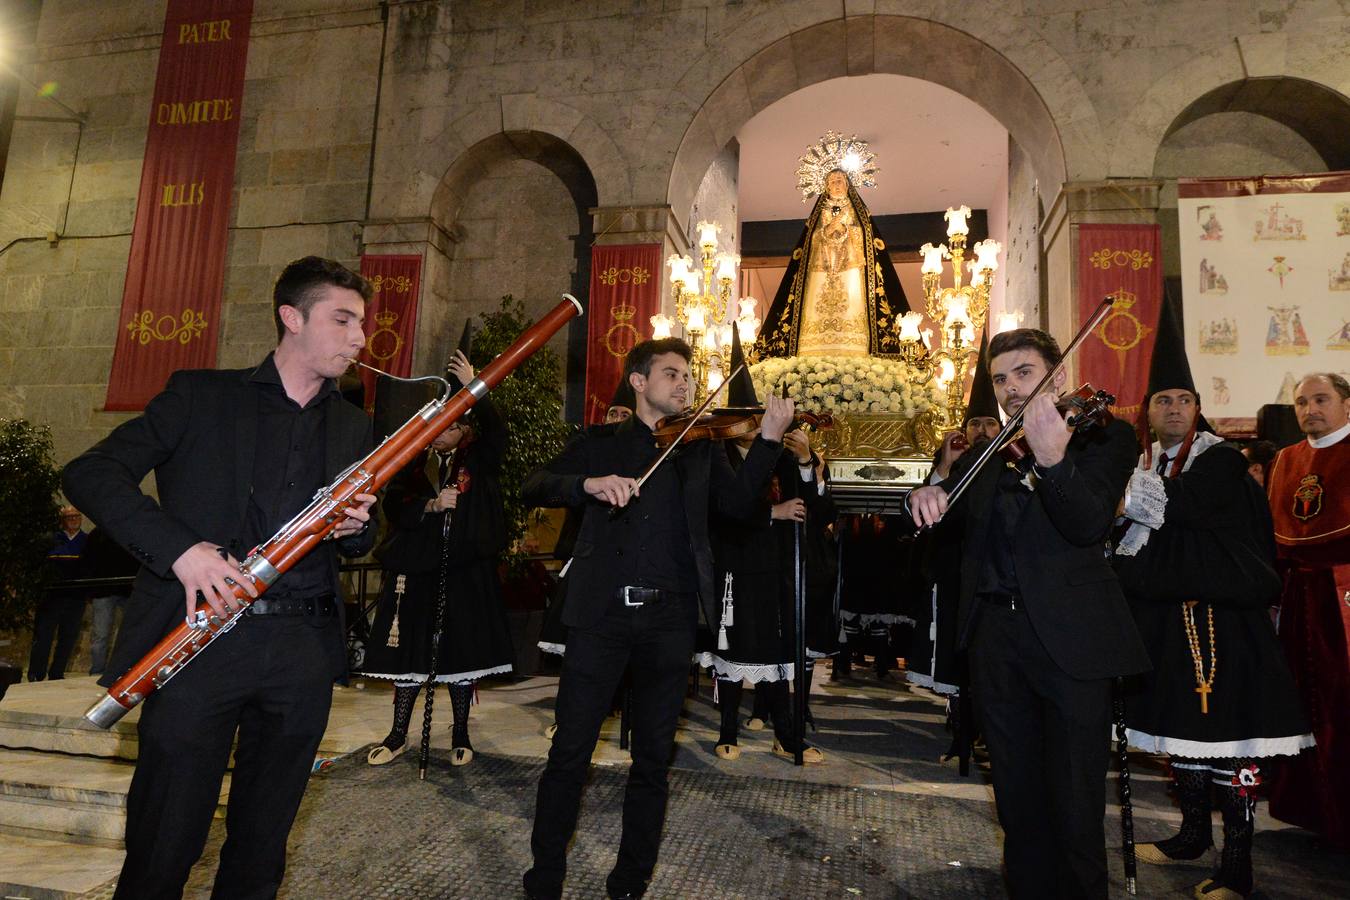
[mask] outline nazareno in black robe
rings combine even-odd
[[[1113,561],[1153,663],[1153,671],[1127,681],[1126,716],[1129,743],[1143,750],[1190,758],[1254,758],[1295,754],[1313,741],[1271,620],[1269,608],[1279,597],[1280,581],[1275,571],[1272,522],[1264,494],[1247,473],[1247,460],[1231,445],[1220,443],[1201,449],[1198,443],[1184,471],[1172,479],[1141,471],[1132,478],[1131,493],[1140,487],[1139,480],[1160,482],[1166,496],[1163,522],[1134,555],[1123,555],[1118,545]],[[1199,601],[1192,611],[1206,676],[1211,671],[1207,611],[1212,606],[1218,663],[1206,714],[1202,713],[1192,654],[1183,619],[1183,602]]]
[[[724,590],[728,573],[732,576],[733,624],[727,630],[729,648],[717,649],[718,622],[711,623],[712,634],[701,636],[703,645],[711,638],[711,648],[699,654],[699,664],[711,668],[718,677],[752,682],[791,680],[795,655],[794,529],[792,521],[771,520],[772,504],[800,497],[805,503],[808,522],[816,525],[833,520],[834,504],[815,479],[803,481],[795,458],[786,449],[778,460],[772,480],[750,520],[733,520],[718,516],[713,519],[712,541],[717,589]],[[810,572],[803,585],[806,599],[806,644],[810,655],[820,656],[833,646],[833,593],[812,589]],[[724,447],[734,469],[742,465],[741,453],[728,441]],[[801,552],[808,563],[815,554],[808,551],[808,533],[803,525]],[[815,579],[816,586],[823,587],[823,579]]]
[[[506,429],[489,396],[475,404],[473,441],[456,450],[450,469],[449,483],[458,483],[461,491],[455,510],[440,514],[424,513],[425,503],[437,495],[435,457],[421,456],[391,480],[381,505],[391,530],[375,554],[384,567],[384,583],[361,674],[403,682],[425,682],[429,670],[435,610],[440,589],[444,526],[447,514],[451,521],[443,542],[449,555],[445,621],[434,680],[455,683],[512,671],[514,659],[508,616],[501,596],[497,565],[506,544],[506,527],[499,475],[506,444]],[[387,646],[396,608],[399,626],[398,647]],[[404,596],[395,602],[398,575],[404,575]]]

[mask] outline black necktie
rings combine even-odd
[[[450,454],[439,454],[440,461],[438,471],[438,475],[437,490],[444,489],[449,472],[450,464]]]
[[[1170,460],[1166,454],[1161,454],[1157,465],[1156,472],[1159,476],[1165,477],[1166,470]]]

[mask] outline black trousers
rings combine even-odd
[[[1015,898],[1107,898],[1107,876],[1104,824],[1106,775],[1109,761],[1110,679],[1078,680],[1066,675],[1047,654],[1025,613],[987,604],[979,613],[970,659],[974,699],[990,755],[998,817],[1004,831],[1004,860],[1010,895]]]
[[[539,787],[531,842],[534,864],[524,877],[528,891],[543,897],[558,896],[565,878],[567,846],[575,830],[582,793],[602,723],[610,711],[613,694],[630,660],[632,664],[631,765],[624,801],[622,836],[615,866],[606,883],[612,894],[641,890],[650,878],[656,864],[668,794],[667,773],[673,752],[675,734],[694,647],[697,618],[697,599],[692,595],[631,608],[616,598],[596,626],[570,628],[556,703],[557,729]]]
[[[86,602],[84,596],[48,596],[40,602],[35,612],[34,636],[29,658],[28,681],[35,682],[49,678],[53,680],[63,679],[70,655],[76,643],[82,624]],[[51,651],[55,637],[55,653]]]
[[[236,733],[238,738],[228,800],[225,840],[212,896],[231,900],[274,897],[283,878],[287,838],[309,777],[331,704],[334,656],[342,651],[334,617],[267,616],[243,618],[233,630],[217,639],[168,683],[145,701],[139,723],[139,755],[127,801],[126,857],[114,897],[139,900],[180,897],[189,873],[204,847]]]

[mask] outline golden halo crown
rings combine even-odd
[[[856,134],[846,138],[833,130],[829,130],[817,143],[808,147],[806,153],[799,158],[799,167],[797,171],[798,189],[802,192],[803,203],[824,192],[826,179],[830,172],[837,169],[845,172],[855,189],[876,186],[875,175],[879,171],[875,164],[875,156],[870,150],[867,142],[858,138]]]

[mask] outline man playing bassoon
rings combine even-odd
[[[255,369],[176,372],[142,412],[65,467],[64,492],[142,563],[102,685],[111,685],[203,601],[222,619],[238,609],[229,583],[237,579],[251,596],[256,592],[238,570],[237,558],[263,542],[372,445],[369,419],[340,396],[335,382],[366,344],[362,324],[371,289],[365,279],[333,261],[307,256],[288,265],[274,286],[273,303],[279,344]],[[286,842],[328,719],[333,681],[346,672],[337,554],[362,556],[373,542],[369,494],[359,494],[331,537],[287,570],[214,647],[145,701],[139,722],[138,761],[127,799],[126,856],[115,897],[139,900],[179,897],[206,840],[236,736],[226,827],[213,897],[262,898],[275,896],[284,874]],[[159,501],[141,492],[140,483],[153,470]]]

